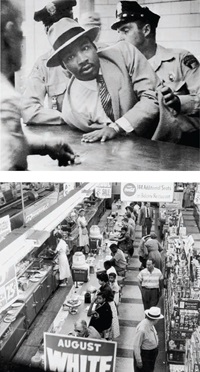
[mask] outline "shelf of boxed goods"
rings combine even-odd
[[[192,264],[192,256],[193,252],[192,247],[192,237],[182,237],[175,235],[167,236],[166,245],[165,280],[166,285],[165,294],[165,327],[166,347],[168,367],[170,372],[180,372],[185,371],[185,366],[186,342],[190,343],[191,336],[200,323],[200,318],[199,314],[200,308],[200,288],[196,286],[194,267]]]

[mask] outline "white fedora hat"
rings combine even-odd
[[[84,30],[76,21],[70,18],[63,18],[56,22],[50,27],[48,32],[48,36],[50,43],[53,47],[54,51],[50,58],[48,59],[47,63],[47,67],[54,67],[60,65],[60,62],[58,56],[60,51],[70,46],[75,41],[82,36],[86,36],[93,42],[97,36],[99,31],[99,27],[93,27],[88,30]]]
[[[153,320],[161,319],[165,317],[161,314],[161,311],[159,307],[152,307],[149,309],[145,310],[145,313],[147,317]]]

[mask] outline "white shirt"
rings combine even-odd
[[[101,101],[99,94],[99,85],[95,79],[88,81],[82,81],[75,78],[70,85],[68,90],[65,95],[63,102],[62,116],[65,122],[71,126],[78,126],[74,124],[78,121],[81,122],[83,120],[84,126],[78,128],[86,132],[92,129],[100,129],[107,125],[112,123],[111,119],[107,116],[102,106]],[[123,117],[115,121],[124,131],[129,132],[133,131],[133,127],[131,125],[128,120]]]

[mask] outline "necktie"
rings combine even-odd
[[[149,208],[147,208],[147,218],[149,218]]]
[[[99,84],[99,92],[102,105],[104,110],[106,114],[113,122],[115,121],[113,112],[112,103],[111,97],[108,91],[106,84],[102,75],[99,75],[97,79],[97,81]]]

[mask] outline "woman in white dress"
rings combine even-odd
[[[57,239],[58,243],[55,251],[58,255],[59,276],[60,282],[60,286],[66,286],[67,284],[68,279],[71,275],[71,273],[67,256],[70,252],[67,243],[63,240],[62,236],[58,231],[55,235],[55,236]]]
[[[78,213],[79,213],[79,215],[77,219],[77,222],[79,230],[79,247],[84,247],[84,253],[89,253],[89,240],[87,226],[87,222],[85,217],[85,213],[84,209],[80,209]]]

